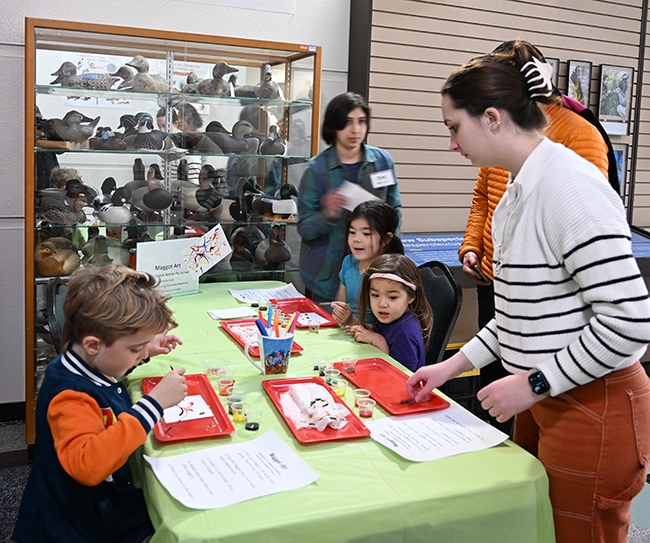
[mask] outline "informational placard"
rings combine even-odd
[[[259,438],[241,443],[208,448],[193,452],[174,456],[154,457],[144,455],[145,460],[150,464],[157,478],[172,496],[186,507],[194,509],[210,509],[223,507],[263,496],[304,487],[317,480],[319,476],[272,428]]]
[[[420,234],[415,234],[403,235],[401,239],[404,246],[405,255],[412,259],[418,266],[431,261],[439,261],[444,263],[449,266],[460,266],[458,254],[463,238],[463,233],[441,233],[431,234],[424,233]]]
[[[508,436],[457,405],[452,404],[447,409],[413,415],[392,417],[366,423],[371,432],[371,438],[408,460],[419,462],[429,461],[455,455],[489,448],[499,444],[506,440]]]
[[[167,240],[155,242],[142,242],[137,244],[136,261],[136,269],[148,272],[160,278],[159,291],[165,295],[177,295],[198,292],[199,286],[198,276],[192,274],[183,259],[182,251],[196,241],[191,238]]]

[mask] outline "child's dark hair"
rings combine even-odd
[[[409,307],[417,317],[422,328],[425,350],[428,346],[433,325],[433,312],[425,294],[419,271],[411,259],[405,255],[388,253],[377,258],[364,273],[359,295],[359,321],[368,327],[368,313],[370,305],[370,278],[374,273],[392,274],[416,286],[415,290],[404,284],[399,283],[407,292],[409,296],[414,298]]]
[[[336,140],[336,132],[344,129],[347,123],[348,114],[353,110],[360,107],[364,112],[366,116],[368,130],[370,127],[370,109],[364,98],[358,94],[348,92],[334,97],[327,106],[321,130],[322,139],[329,145],[333,145]]]
[[[385,244],[383,248],[382,254],[391,253],[404,254],[404,249],[400,238],[395,234],[399,227],[399,216],[396,210],[389,204],[381,200],[371,200],[360,204],[354,209],[347,224],[346,232],[349,232],[353,220],[360,218],[365,218],[371,230],[376,231],[380,236],[381,243]]]
[[[91,335],[99,337],[108,347],[121,337],[131,335],[143,330],[154,330],[158,333],[163,333],[176,326],[166,302],[170,298],[162,296],[156,287],[159,282],[157,278],[145,272],[136,271],[122,265],[112,265],[101,267],[88,266],[77,270],[71,277],[64,302],[65,322],[62,335],[62,343],[64,347],[82,341],[84,337]]]

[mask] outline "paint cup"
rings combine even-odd
[[[245,418],[244,411],[245,401],[237,401],[230,404],[230,408],[232,411],[233,421],[236,423],[241,423],[245,422]]]
[[[209,377],[215,377],[219,375],[220,370],[228,368],[230,361],[220,358],[208,358],[203,361],[202,364],[203,365],[205,374]]]
[[[353,357],[343,357],[341,360],[342,368],[343,366],[343,371],[349,373],[353,373],[355,370],[356,365],[358,361],[358,359]]]
[[[368,398],[358,398],[357,403],[359,410],[359,416],[363,418],[371,418],[373,415],[373,411],[376,404],[375,400]]]
[[[347,381],[344,379],[331,379],[330,386],[336,394],[340,397],[344,397],[347,387]]]
[[[249,339],[244,348],[244,352],[250,362],[264,374],[267,375],[287,373],[290,356],[293,343],[293,334],[288,334],[279,338],[271,336],[264,336],[258,333],[256,337]],[[260,363],[255,362],[248,351],[253,344],[257,344],[260,352]]]
[[[355,389],[354,388],[353,393],[355,400],[355,406],[359,407],[358,406],[358,400],[362,398],[369,398],[371,395],[371,391],[367,389],[359,388],[360,389]]]
[[[312,333],[318,334],[320,330],[320,322],[313,321],[309,321],[309,332]]]
[[[325,368],[323,371],[323,377],[325,381],[328,385],[331,385],[332,380],[340,377],[341,373],[338,369],[329,367],[330,368]]]
[[[245,429],[251,431],[255,431],[259,429],[260,423],[263,413],[259,410],[246,410],[244,414],[245,418]]]
[[[217,381],[219,393],[220,396],[227,396],[227,389],[234,385],[234,379],[231,377],[219,377],[218,381]]]

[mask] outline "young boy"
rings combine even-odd
[[[158,281],[152,276],[117,264],[100,268],[90,267],[78,270],[71,278],[64,305],[63,353],[49,364],[38,398],[36,413],[36,437],[34,462],[21,504],[13,538],[17,543],[50,542],[94,542],[139,543],[149,538],[154,531],[149,519],[142,491],[134,486],[127,458],[146,440],[148,433],[163,414],[163,410],[180,402],[186,396],[184,369],[178,368],[168,373],[152,391],[133,404],[125,385],[116,379],[149,355],[166,353],[180,342],[176,336],[167,336],[165,332],[176,325],[165,299],[155,288]]]

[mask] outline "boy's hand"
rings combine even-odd
[[[179,345],[183,344],[179,337],[171,334],[162,333],[155,336],[153,340],[149,343],[148,350],[149,358],[160,354],[168,354]]]
[[[340,325],[346,325],[349,321],[352,315],[352,312],[350,307],[347,303],[339,301],[333,301],[331,305],[332,309],[332,316],[336,322]]]
[[[149,392],[149,396],[156,400],[164,409],[171,407],[177,404],[185,398],[187,394],[186,378],[184,376],[185,368],[176,368],[163,377],[161,381]]]

